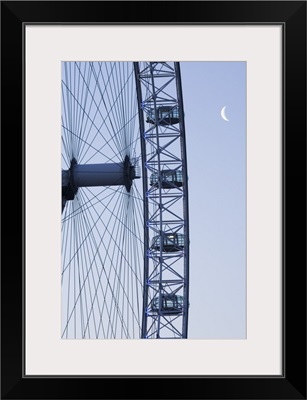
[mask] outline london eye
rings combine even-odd
[[[188,337],[189,283],[189,237],[188,180],[183,100],[180,71],[180,64],[176,62],[62,62],[62,246],[61,297],[62,339],[184,339]]]

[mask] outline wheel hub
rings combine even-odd
[[[62,170],[62,212],[65,206],[66,201],[73,200],[78,191],[79,187],[91,187],[118,186],[123,185],[129,193],[131,190],[132,184],[134,179],[140,178],[140,170],[136,165],[132,163],[128,155],[126,155],[122,163],[89,164],[81,165],[83,164],[78,164],[75,158],[72,159],[70,167],[68,170]]]

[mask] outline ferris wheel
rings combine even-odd
[[[129,338],[134,339],[179,339],[188,337],[189,281],[189,232],[187,164],[182,90],[179,62],[62,62],[62,267],[61,276],[62,338],[77,339]]]

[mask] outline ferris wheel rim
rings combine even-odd
[[[176,82],[177,101],[173,102],[168,110],[164,106],[164,112],[166,109],[166,116],[159,118],[158,114],[161,109],[161,103],[157,104],[158,95],[153,91],[149,97],[154,100],[151,102],[152,107],[147,105],[142,97],[141,84],[141,80],[142,73],[140,70],[139,63],[135,63],[137,91],[140,120],[140,126],[144,127],[144,117],[147,110],[147,118],[146,122],[156,125],[156,140],[159,141],[160,134],[158,132],[158,128],[162,126],[164,128],[168,125],[179,123],[180,127],[179,131],[180,135],[180,155],[185,185],[181,185],[168,184],[163,186],[165,189],[178,188],[182,186],[182,199],[184,210],[184,223],[182,224],[184,231],[182,235],[185,241],[184,256],[183,289],[184,296],[181,296],[183,300],[183,307],[177,314],[183,316],[182,328],[176,332],[176,328],[170,329],[173,330],[174,338],[187,338],[188,334],[189,282],[189,224],[188,201],[188,177],[187,173],[185,132],[183,102],[181,83],[180,68],[179,63],[175,61],[173,69],[173,77],[169,76],[171,82],[173,78]],[[145,204],[144,209],[144,225],[146,228],[147,241],[144,252],[147,256],[144,261],[145,268],[144,281],[144,300],[142,330],[142,338],[149,338],[148,330],[147,326],[149,317],[148,311],[150,304],[155,302],[156,298],[148,299],[148,285],[149,271],[148,253],[150,253],[150,247],[148,242],[149,232],[148,191],[145,190],[144,200]],[[162,289],[158,289],[160,301],[159,309],[155,311],[158,315],[157,319],[164,318],[167,313],[166,309],[162,310],[162,304],[164,300],[164,296],[170,296],[162,293]],[[153,89],[155,85],[152,72],[158,63],[147,63],[149,66],[146,77],[150,76]],[[143,153],[143,163],[142,165],[143,177],[150,169]],[[149,136],[144,128],[144,134],[142,138],[143,147],[145,150],[145,143]],[[158,161],[159,168],[155,172],[157,176],[161,176],[164,172],[161,168],[160,161]],[[161,182],[158,183],[159,193],[159,200],[161,205]],[[154,334],[157,338],[161,337],[159,327]],[[162,240],[162,226],[160,217],[160,244]],[[177,301],[176,293],[182,289],[178,287],[174,293],[174,301]],[[180,246],[173,247],[171,251],[180,251]],[[178,108],[179,112],[179,116],[173,112]],[[162,279],[162,270],[160,267],[160,279]],[[167,70],[163,75],[168,77]],[[165,87],[156,89],[162,91]],[[165,101],[165,97],[161,99],[162,103]],[[144,187],[146,186],[147,178],[144,182]],[[165,65],[169,66],[164,62],[161,70]],[[151,114],[148,118],[148,109]],[[167,136],[164,130],[163,137]],[[172,325],[171,320],[167,323]],[[162,249],[159,254],[162,256]],[[172,113],[172,117],[170,119],[170,113]],[[159,122],[154,122],[159,119]]]

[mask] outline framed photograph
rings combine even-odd
[[[266,1],[128,2],[81,1],[27,2],[2,1],[1,5],[2,47],[2,221],[3,229],[1,291],[1,395],[3,399],[187,398],[214,399],[306,399],[306,1]],[[21,246],[16,239],[17,226],[22,228]],[[8,149],[14,149],[15,157],[6,155]]]

